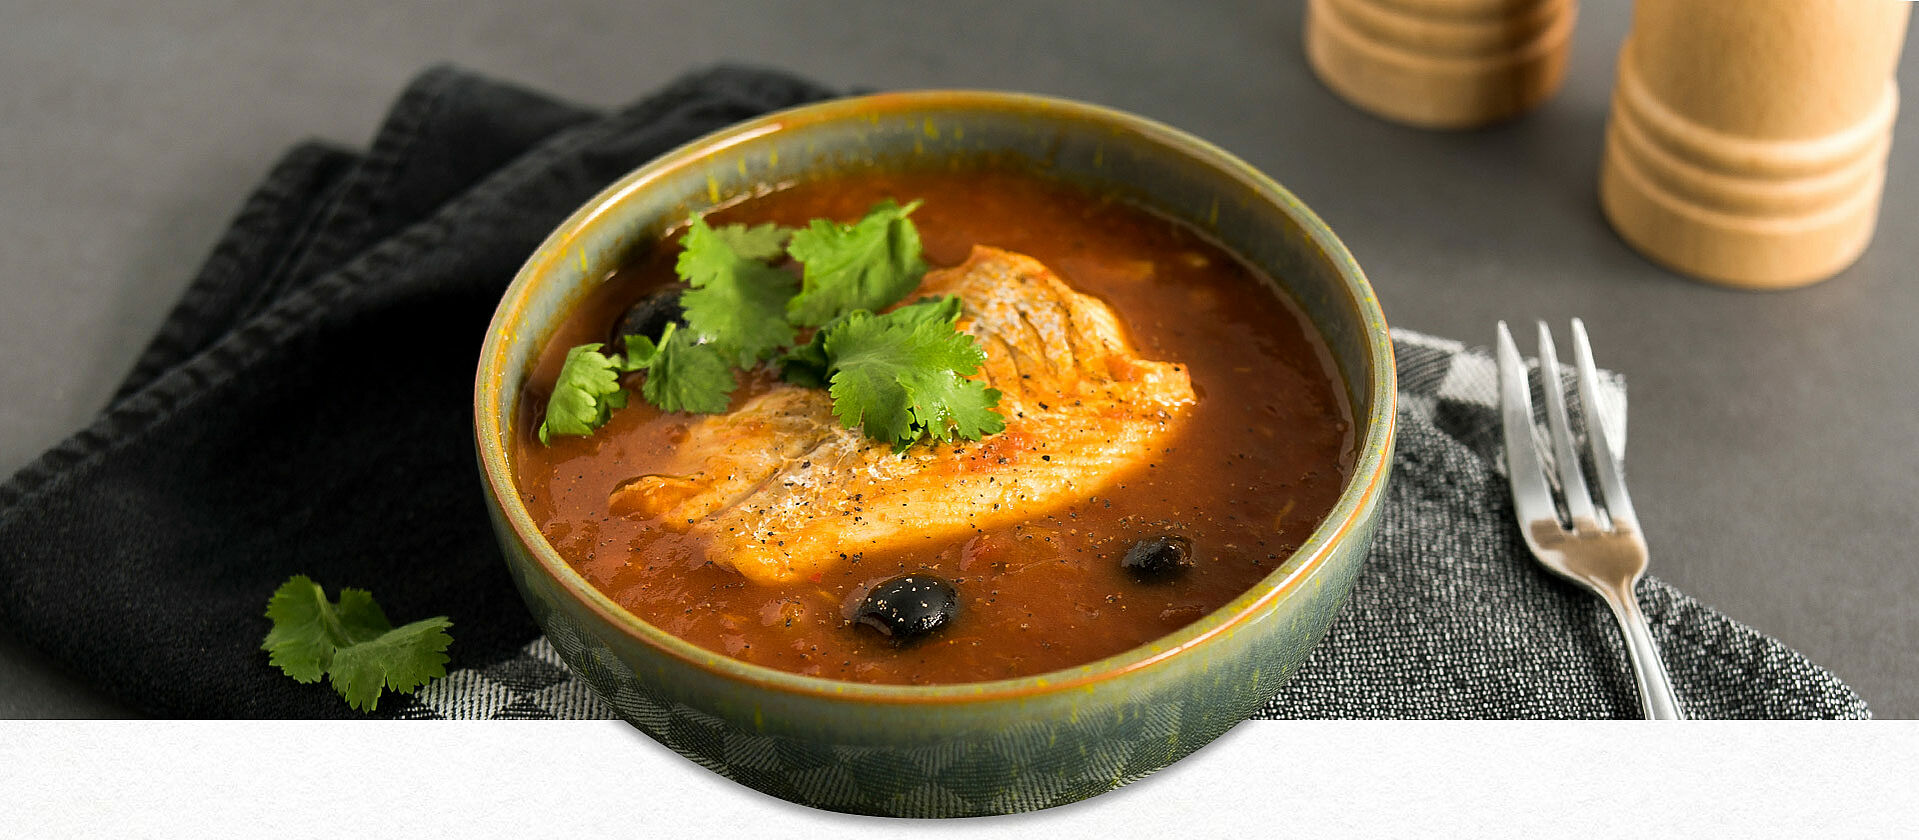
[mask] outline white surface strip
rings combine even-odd
[[[1255,722],[1243,725],[1197,755],[1135,785],[1065,808],[1009,817],[927,823],[856,817],[797,807],[749,790],[690,764],[620,722],[441,723],[317,722],[9,722],[0,723],[0,837],[383,837],[552,838],[677,836],[888,838],[910,835],[1076,837],[1316,836],[1559,837],[1898,837],[1918,823],[1919,722],[1795,723]]]

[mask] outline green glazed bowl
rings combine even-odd
[[[563,660],[634,726],[702,766],[766,793],[810,806],[866,814],[933,817],[1010,813],[1068,803],[1110,790],[1182,758],[1254,713],[1305,661],[1347,596],[1370,543],[1389,471],[1395,416],[1394,366],[1386,322],[1366,278],[1337,237],[1294,196],[1253,168],[1202,140],[1136,116],[1064,100],[1004,93],[931,91],[878,94],[800,107],[742,123],[679,148],[619,180],[566,220],[520,270],[494,316],[483,348],[475,394],[476,439],[486,495],[507,563],[534,616]],[[507,452],[522,387],[542,344],[586,289],[689,215],[778,184],[876,168],[943,166],[984,160],[1082,184],[1194,224],[1284,286],[1326,337],[1360,425],[1355,469],[1334,510],[1292,557],[1237,600],[1151,644],[1079,667],[1020,679],[938,686],[858,684],[797,675],[734,660],[675,638],[622,610],[574,571],[542,536],[516,493]]]

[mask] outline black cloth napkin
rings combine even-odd
[[[611,712],[561,667],[512,588],[485,518],[470,438],[470,373],[494,303],[524,258],[566,214],[616,177],[678,144],[755,114],[833,95],[829,90],[776,72],[724,67],[688,76],[621,111],[601,114],[454,69],[431,69],[406,89],[365,154],[310,142],[289,152],[251,197],[101,416],[0,486],[0,622],[86,679],[149,713],[184,716],[326,717],[354,715],[329,688],[287,680],[260,653],[266,595],[293,573],[372,590],[396,621],[446,614],[454,621],[451,674],[409,698],[385,697],[378,714],[405,717],[602,717]],[[1458,385],[1479,357],[1454,344],[1405,333],[1398,337],[1405,385],[1396,471],[1374,555],[1327,642],[1262,716],[1412,717],[1633,716],[1637,706],[1611,619],[1593,598],[1551,579],[1524,558],[1495,467],[1489,401]],[[1795,653],[1651,580],[1640,591],[1689,710],[1698,716],[1863,717],[1867,708],[1851,690]]]

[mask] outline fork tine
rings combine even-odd
[[[1506,449],[1506,462],[1517,516],[1525,521],[1557,520],[1557,515],[1533,435],[1533,415],[1526,369],[1505,322],[1501,320],[1498,324],[1498,365],[1501,415]]]
[[[1589,449],[1594,464],[1595,478],[1609,514],[1615,524],[1625,521],[1637,530],[1636,515],[1623,480],[1623,468],[1612,445],[1601,414],[1597,386],[1598,378],[1588,335],[1581,318],[1573,318],[1572,323],[1582,416],[1586,418]]]
[[[1539,341],[1539,363],[1548,424],[1561,487],[1564,492],[1567,511],[1576,529],[1583,520],[1598,526],[1598,517],[1579,460],[1570,429],[1556,350],[1549,328],[1543,320],[1538,323]]]

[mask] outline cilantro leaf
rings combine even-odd
[[[940,297],[923,297],[913,303],[887,313],[885,317],[901,323],[918,324],[924,322],[938,323],[950,326],[956,323],[962,312],[963,300],[955,294]]]
[[[266,615],[274,624],[260,647],[270,653],[269,662],[300,683],[311,684],[328,675],[331,686],[357,711],[374,711],[385,689],[407,695],[433,679],[444,677],[452,623],[445,617],[427,618],[395,629],[367,590],[341,588],[338,603],[329,601],[320,585],[303,575],[296,575],[280,586],[269,599]]]
[[[825,388],[830,374],[830,360],[826,354],[824,345],[825,337],[834,325],[829,325],[816,331],[807,342],[788,349],[779,359],[782,379],[788,383],[802,387]]]
[[[540,441],[548,446],[553,435],[588,435],[607,422],[613,409],[626,407],[630,395],[619,384],[619,374],[647,371],[641,390],[644,399],[663,410],[709,413],[725,412],[737,382],[728,362],[714,346],[697,342],[689,330],[680,330],[677,322],[669,322],[657,344],[641,334],[624,336],[626,354],[604,355],[598,342],[570,348],[548,403],[547,414],[538,431]]]
[[[669,324],[657,348],[645,337],[628,337],[628,361],[635,365],[629,369],[646,369],[647,375],[641,389],[644,399],[663,410],[676,412],[719,413],[728,409],[731,393],[737,386],[737,380],[726,358],[712,344],[696,343],[690,330],[676,330],[676,324]]]
[[[784,254],[787,243],[794,229],[777,225],[771,222],[753,226],[736,223],[714,228],[713,232],[739,256],[747,260],[772,261]]]
[[[868,436],[889,443],[901,452],[924,436],[943,441],[959,437],[973,439],[1004,430],[1004,418],[994,411],[1001,393],[967,377],[975,373],[986,357],[971,335],[955,331],[944,313],[952,305],[944,301],[907,307],[882,316],[855,311],[826,333],[824,350],[831,363],[830,389],[835,413],[846,426],[862,428]]]
[[[790,384],[828,389],[841,421],[902,450],[920,439],[976,438],[1003,430],[1005,421],[995,410],[1000,394],[970,379],[985,357],[971,337],[954,329],[963,308],[958,297],[923,299],[876,316],[912,291],[926,271],[919,235],[908,217],[919,205],[886,199],[850,225],[822,218],[797,231],[773,224],[709,226],[699,215],[690,221],[675,268],[691,287],[681,295],[682,320],[668,324],[657,341],[642,335],[626,335],[622,353],[604,353],[599,343],[569,349],[538,435],[544,444],[554,435],[589,435],[630,399],[619,383],[620,375],[645,371],[640,396],[666,412],[725,412],[738,385],[735,368],[751,369],[770,357]],[[768,265],[782,250],[802,266],[802,279]],[[793,344],[802,327],[815,327],[805,343]]]
[[[831,374],[831,363],[824,346],[825,337],[849,316],[841,317],[815,331],[809,341],[789,349],[779,360],[782,376],[786,382],[803,387],[826,388]],[[949,325],[956,322],[961,312],[962,302],[958,296],[949,295],[937,298],[926,297],[886,314],[886,318],[895,323],[917,324],[922,321],[933,321]],[[868,314],[862,309],[857,314]]]
[[[994,409],[1002,395],[999,391],[970,380],[959,379],[957,386],[942,389],[939,401],[916,400],[912,408],[916,428],[925,430],[926,435],[936,441],[946,441],[955,439],[978,440],[986,435],[999,433],[1005,429],[1005,418]]]
[[[794,340],[795,329],[785,315],[796,284],[791,274],[742,255],[732,243],[737,241],[754,251],[763,251],[772,240],[758,228],[731,226],[716,231],[696,215],[681,241],[684,249],[676,261],[676,272],[692,286],[680,298],[685,324],[703,343],[711,345],[729,363],[748,368]]]
[[[617,356],[609,357],[599,352],[603,345],[591,343],[573,347],[568,351],[548,402],[546,415],[538,431],[538,436],[543,445],[549,445],[553,435],[587,435],[605,423],[613,409],[626,406],[627,395],[618,382],[618,374],[624,369]]]
[[[805,326],[822,326],[854,310],[877,311],[899,300],[917,286],[926,270],[918,232],[907,216],[920,205],[918,200],[902,207],[889,198],[875,205],[861,220],[849,225],[826,219],[814,219],[808,226],[793,233],[786,253],[804,265],[801,291],[787,303],[787,314],[793,322]]]
[[[678,330],[678,322],[668,322],[662,332],[660,344],[656,345],[650,337],[637,334],[628,334],[623,337],[625,354],[620,363],[621,372],[634,372],[648,369],[658,357],[661,348]]]

